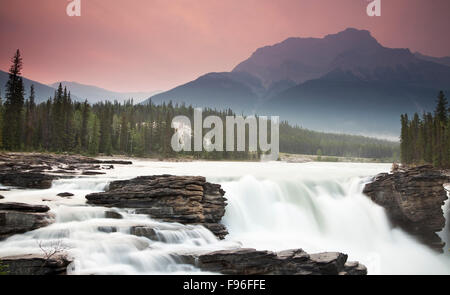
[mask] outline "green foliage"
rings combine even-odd
[[[8,273],[8,268],[5,264],[4,266],[0,261],[0,275],[7,275]]]
[[[416,113],[411,121],[406,114],[401,116],[401,159],[402,163],[411,165],[424,164],[431,164],[436,167],[443,168],[450,168],[450,128],[449,111],[447,108],[447,101],[442,90],[438,96],[437,104],[434,116],[430,113],[423,114],[421,119],[417,113]]]

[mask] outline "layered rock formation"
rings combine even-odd
[[[134,208],[137,214],[146,214],[154,218],[170,222],[176,222],[184,224],[200,224],[211,230],[218,238],[223,238],[227,233],[225,227],[219,223],[225,212],[226,199],[223,197],[225,192],[222,190],[220,185],[208,183],[204,177],[160,175],[158,176],[143,176],[128,180],[111,182],[106,192],[96,193],[90,194],[86,196],[88,204],[110,207],[127,208]]]
[[[112,164],[133,164],[128,161],[116,161],[110,160],[104,161],[82,156],[31,153],[27,154],[23,153],[10,153],[6,154],[0,154],[0,184],[8,186],[12,186],[21,188],[46,189],[50,188],[53,180],[64,177],[70,177],[81,174],[85,175],[104,174],[98,170],[113,168]]]
[[[396,170],[392,174],[384,173],[377,175],[372,182],[366,185],[363,192],[370,197],[377,204],[385,208],[389,218],[394,225],[400,227],[434,249],[441,252],[444,244],[436,233],[442,230],[445,225],[445,219],[443,213],[442,207],[447,199],[447,194],[444,188],[444,184],[450,181],[450,178],[444,174],[439,170],[427,165],[403,170]]]
[[[347,262],[347,255],[335,252],[328,252],[316,254],[309,254],[300,249],[282,251],[277,253],[268,251],[260,251],[253,249],[232,249],[203,254],[191,255],[182,255],[179,259],[188,264],[191,264],[205,271],[217,272],[229,275],[367,275],[367,268],[357,262]]]
[[[30,254],[26,255],[7,257],[1,258],[0,261],[5,267],[8,275],[63,275],[67,274],[67,268],[72,261],[64,254],[60,254],[49,257],[47,257],[44,255]]]
[[[46,226],[54,222],[54,218],[53,214],[49,213],[50,208],[42,205],[31,205],[19,203],[0,203],[0,240],[7,238],[13,235],[22,233]]]

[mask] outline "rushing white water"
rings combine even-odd
[[[198,269],[180,263],[176,253],[206,251],[238,247],[251,247],[263,250],[280,250],[294,248],[302,248],[308,252],[335,251],[347,253],[350,260],[360,261],[368,267],[370,274],[450,274],[450,258],[446,255],[439,255],[398,229],[392,229],[382,208],[373,203],[361,193],[364,183],[370,176],[389,170],[390,164],[311,163],[299,164],[277,162],[269,163],[211,162],[172,163],[162,162],[136,161],[132,166],[117,165],[116,169],[108,171],[106,175],[75,178],[55,181],[50,190],[13,190],[1,193],[6,197],[2,202],[14,201],[49,205],[56,218],[56,222],[50,226],[10,238],[0,243],[0,257],[21,254],[42,253],[40,246],[45,249],[61,245],[75,260],[69,272],[73,274],[122,274],[199,273]],[[213,234],[201,226],[186,226],[179,224],[158,222],[147,217],[122,210],[114,209],[123,215],[124,219],[106,219],[105,214],[106,208],[86,206],[84,195],[103,190],[109,181],[153,174],[204,175],[209,181],[223,184],[228,204],[223,221],[230,233],[224,242],[217,240]],[[131,235],[129,229],[134,226],[149,226],[156,229],[157,238],[153,240]],[[60,192],[70,192],[76,195],[70,199],[56,197]],[[108,233],[104,230],[112,227],[117,231]],[[444,239],[449,236],[442,232]],[[445,208],[450,206],[448,201]]]

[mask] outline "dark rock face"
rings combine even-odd
[[[182,176],[161,175],[159,176],[144,176],[129,180],[112,182],[106,192],[90,194],[86,196],[88,204],[110,207],[129,208],[135,208],[137,214],[147,214],[154,218],[170,222],[178,222],[184,224],[202,224],[216,234],[219,238],[223,238],[227,233],[225,226],[218,224],[225,213],[226,199],[223,197],[225,192],[221,189],[220,185],[208,183],[204,177]]]
[[[67,272],[67,267],[71,262],[66,255],[55,255],[47,259],[44,255],[33,255],[25,255],[0,258],[0,262],[5,266],[6,266],[6,270],[9,275],[65,275]]]
[[[253,249],[233,249],[197,255],[185,255],[181,256],[181,260],[187,264],[191,264],[205,271],[217,272],[229,275],[367,275],[367,269],[362,265],[356,262],[347,262],[347,255],[341,253],[329,252],[310,255],[301,249],[290,250],[282,251],[277,253],[268,251],[260,251]]]
[[[46,226],[54,222],[54,216],[47,212],[50,210],[49,207],[41,205],[31,205],[19,203],[0,203],[0,240],[5,239],[13,235],[22,233]]]
[[[400,227],[434,249],[441,252],[444,244],[436,233],[442,230],[445,225],[445,220],[442,208],[447,197],[443,184],[450,181],[450,177],[444,175],[441,171],[430,166],[422,166],[403,170],[396,171],[392,174],[383,173],[375,177],[373,182],[366,185],[363,192],[370,197],[377,204],[385,208],[390,219],[394,226]]]

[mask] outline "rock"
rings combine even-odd
[[[105,218],[114,219],[123,219],[122,213],[121,215],[120,213],[113,211],[105,211]]]
[[[0,203],[0,240],[5,239],[13,235],[23,233],[46,226],[54,222],[54,218],[53,214],[49,213],[49,207],[42,205],[32,205],[17,203]]]
[[[33,205],[22,203],[17,203],[12,202],[8,203],[0,203],[0,210],[10,210],[23,212],[27,212],[42,213],[47,212],[51,209],[47,206],[43,205]]]
[[[116,165],[131,165],[133,164],[132,161],[116,160],[103,160],[99,162],[103,164]]]
[[[73,194],[68,192],[65,192],[57,194],[57,196],[62,197],[71,197],[75,195]]]
[[[344,266],[344,270],[339,273],[341,275],[366,275],[367,273],[367,268],[363,265],[357,262],[346,262]]]
[[[442,230],[445,225],[445,219],[443,213],[442,207],[446,199],[448,198],[443,185],[450,180],[448,176],[444,175],[441,171],[427,165],[403,170],[398,169],[392,174],[383,173],[376,176],[373,181],[365,186],[364,193],[372,199],[377,204],[385,208],[388,216],[394,226],[397,226],[416,237],[425,244],[442,253],[444,244],[440,238],[436,233]]]
[[[225,212],[226,200],[224,197],[225,192],[221,189],[220,185],[207,183],[205,177],[160,175],[158,176],[143,176],[128,180],[111,182],[107,191],[105,192],[90,194],[86,196],[88,204],[97,205],[108,207],[129,208],[135,209],[136,214],[146,214],[154,218],[169,222],[176,222],[184,224],[201,224],[208,228],[220,238],[224,238],[227,233],[225,227],[219,223]]]
[[[347,259],[347,255],[341,253],[329,252],[310,255],[301,249],[290,250],[282,251],[277,253],[269,251],[261,251],[253,249],[234,249],[232,250],[223,250],[204,254],[182,255],[178,258],[183,262],[194,265],[204,271],[217,272],[228,275],[364,275],[368,273],[365,267],[356,262],[346,263]]]
[[[93,175],[102,175],[107,174],[103,172],[91,171],[84,171],[83,170],[82,175],[92,176]]]
[[[129,161],[103,161],[87,157],[74,155],[41,153],[0,153],[0,183],[3,185],[23,188],[44,189],[50,188],[53,180],[61,178],[71,178],[84,171],[84,175],[96,175],[105,173],[92,171],[92,170],[111,169],[111,164],[118,164],[127,165],[133,163]]]
[[[67,269],[71,261],[66,254],[58,254],[53,256],[49,258],[46,258],[45,255],[29,254],[30,255],[25,255],[8,257],[0,258],[0,262],[6,267],[6,270],[9,275],[63,275],[67,274]]]
[[[151,240],[155,240],[153,241],[159,240],[158,236],[156,232],[153,228],[146,226],[135,226],[130,229],[130,234],[138,236],[145,237]]]
[[[0,173],[0,182],[2,185],[11,186],[22,188],[43,189],[47,189],[51,187],[53,180],[57,178],[56,176],[49,175],[42,173],[34,172],[8,171],[2,170]]]
[[[116,232],[118,231],[116,227],[110,226],[101,226],[97,228],[98,231],[106,233],[111,233]]]

